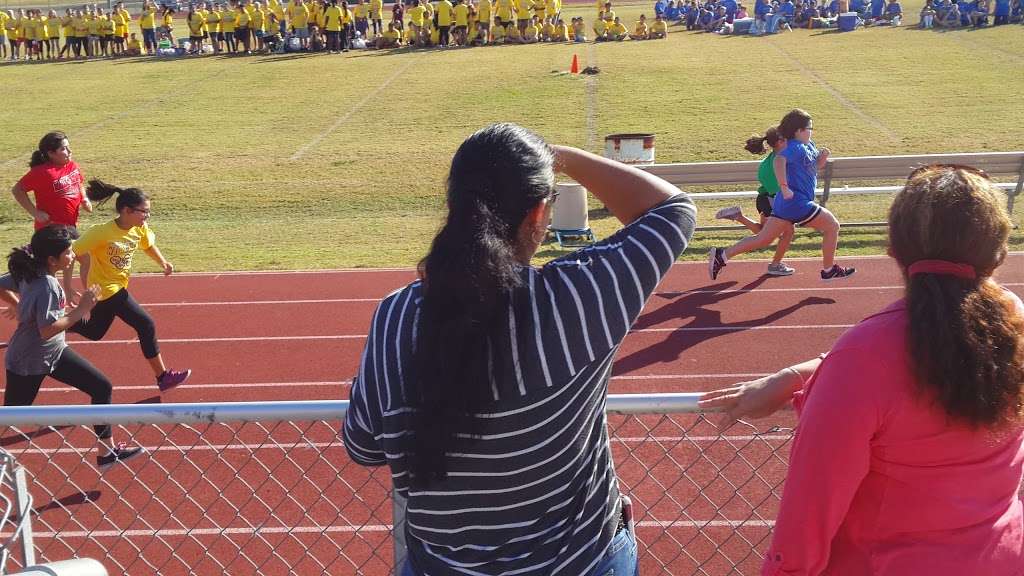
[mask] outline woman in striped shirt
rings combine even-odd
[[[452,161],[447,188],[448,217],[420,266],[420,279],[386,297],[376,310],[344,428],[345,445],[353,461],[368,466],[389,465],[397,493],[408,501],[405,535],[409,553],[402,574],[542,574],[547,575],[634,574],[637,568],[635,537],[623,512],[606,429],[605,401],[613,356],[653,290],[692,237],[696,212],[691,200],[666,182],[634,168],[573,148],[550,146],[534,134],[512,124],[497,124],[478,131],[461,144]],[[529,264],[545,236],[553,200],[555,169],[589,189],[626,227],[605,240],[536,268]]]

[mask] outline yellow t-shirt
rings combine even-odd
[[[163,16],[163,25],[168,28],[173,28],[173,15],[170,13],[165,13]]]
[[[397,42],[400,37],[400,32],[396,30],[392,31],[393,30],[385,30],[382,35],[385,40],[393,41]]]
[[[412,27],[406,27],[404,32],[404,36],[403,40],[408,44],[414,44],[417,40],[416,32],[413,31]]]
[[[207,15],[207,25],[210,33],[215,33],[221,32],[221,27],[220,25],[223,18],[222,12],[218,10],[209,11]]]
[[[141,54],[142,49],[141,42],[137,39],[129,40],[127,44],[127,50],[134,51],[138,50]]]
[[[262,30],[263,28],[266,17],[265,11],[262,8],[258,10],[254,10],[250,15],[250,27],[254,30]]]
[[[430,41],[433,46],[439,44],[440,38],[440,33],[439,29],[435,28],[430,31]]]
[[[423,25],[423,21],[426,10],[423,6],[419,5],[413,7],[408,10],[408,16],[414,25],[418,26],[418,27]]]
[[[563,23],[563,24],[555,26],[555,31],[553,37],[554,40],[560,41],[564,41],[568,40],[569,36],[569,30],[567,25]]]
[[[468,26],[468,20],[469,8],[464,4],[458,4],[453,7],[454,20],[456,26]],[[439,21],[440,23],[440,16]]]
[[[636,36],[646,36],[648,33],[648,27],[646,22],[637,21],[635,25],[635,29],[634,34]]]
[[[489,24],[491,19],[492,4],[491,4],[490,0],[480,0],[477,5],[477,20],[485,24]]]
[[[595,32],[598,36],[602,35],[607,31],[608,27],[605,20],[599,18],[594,24],[593,28]]]
[[[308,26],[309,15],[310,15],[308,8],[304,5],[293,5],[289,7],[289,19],[293,28],[303,28]]]
[[[251,19],[249,13],[242,9],[238,9],[235,14],[236,18],[235,23],[237,27],[249,27]]]
[[[151,29],[155,28],[155,9],[149,8],[142,12],[139,19],[139,25],[141,29]]]
[[[539,17],[542,22],[546,18],[546,4],[544,0],[534,0],[532,7],[535,15]]]
[[[539,29],[531,22],[524,30],[523,37],[528,40],[537,40],[539,32]]]
[[[651,33],[658,33],[667,35],[667,25],[665,21],[656,21],[651,25]]]
[[[88,24],[86,20],[82,17],[75,17],[73,19],[74,37],[86,37],[88,34]]]
[[[378,20],[382,19],[383,5],[383,0],[370,0],[369,5],[369,10],[370,18],[373,19]]]
[[[202,37],[203,29],[206,23],[205,17],[198,11],[193,13],[188,20],[188,24],[191,36],[196,37]]]
[[[147,223],[125,230],[118,226],[114,219],[106,223],[90,227],[72,245],[73,250],[77,256],[88,254],[91,260],[87,282],[89,286],[97,285],[101,288],[100,301],[107,299],[128,286],[134,255],[138,249],[147,250],[155,244],[155,236]]]
[[[501,19],[503,22],[512,19],[512,5],[511,0],[497,0],[495,8],[497,18]]]
[[[363,3],[364,4],[357,4],[354,10],[355,18],[360,19],[367,19],[369,12],[369,8],[367,4]]]
[[[492,31],[493,42],[498,42],[504,39],[505,34],[505,30],[504,26],[495,26]]]
[[[541,33],[544,37],[551,38],[555,35],[555,26],[550,22],[545,22],[541,28]]]
[[[87,25],[88,31],[88,35],[92,36],[95,35],[99,35],[100,31],[101,23],[100,19],[97,17],[93,17],[87,21]]]
[[[65,38],[71,38],[75,37],[74,18],[65,16],[61,21],[63,34]]]
[[[221,14],[220,26],[222,33],[232,33],[233,35],[236,25],[237,13],[233,11],[228,11]]]
[[[506,30],[506,35],[509,40],[517,40],[521,37],[517,25],[509,25]]]
[[[129,32],[128,28],[130,23],[131,19],[130,13],[125,9],[121,9],[118,13],[118,20],[120,24],[120,29],[115,31],[116,34],[127,35]]]
[[[627,34],[627,29],[621,22],[617,23],[617,24],[613,23],[608,30],[611,35],[617,36],[621,36]]]
[[[453,5],[447,0],[442,0],[438,3],[437,10],[437,18],[438,26],[449,26],[452,24],[453,16]]]
[[[341,8],[337,6],[329,6],[324,13],[325,23],[325,30],[328,31],[340,32],[343,27],[343,17]]]
[[[106,36],[110,36],[114,35],[115,29],[115,22],[112,20],[104,18],[101,23],[101,32]]]

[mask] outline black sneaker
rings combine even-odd
[[[855,273],[855,268],[850,267],[848,268],[841,267],[838,265],[833,265],[831,269],[821,271],[821,279],[827,281],[847,278],[851,276]]]
[[[97,467],[102,471],[107,469],[114,464],[118,462],[124,462],[145,452],[142,447],[136,447],[128,448],[124,442],[118,444],[116,448],[108,451],[105,455],[97,456]]]
[[[724,249],[720,248],[712,248],[709,252],[709,273],[711,280],[716,280],[721,271],[726,265],[724,254]]]

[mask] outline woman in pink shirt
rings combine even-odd
[[[801,417],[771,545],[763,565],[762,575],[937,576],[1024,576],[1024,516],[1019,493],[1024,465],[1024,309],[1019,298],[997,285],[990,276],[1005,258],[1011,223],[988,176],[969,167],[940,165],[915,170],[889,210],[890,254],[904,271],[906,295],[845,333],[827,355],[758,380],[704,395],[702,407],[724,409],[731,418],[764,417],[792,400]]]

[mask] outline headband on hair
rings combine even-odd
[[[908,275],[913,276],[919,274],[929,274],[948,275],[970,280],[977,279],[977,274],[973,266],[962,263],[958,263],[942,260],[919,260],[908,267]]]

